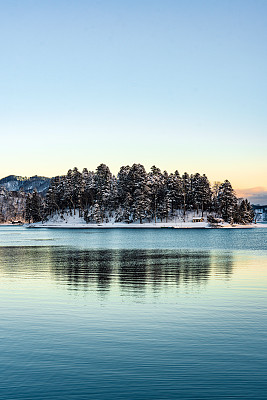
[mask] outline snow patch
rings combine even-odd
[[[195,216],[194,213],[188,214],[185,222],[182,217],[176,217],[172,220],[170,219],[166,222],[145,222],[141,224],[137,221],[132,223],[114,222],[114,218],[111,218],[109,222],[97,223],[86,223],[82,217],[79,217],[79,213],[74,214],[64,213],[63,217],[57,213],[47,221],[29,224],[27,227],[32,228],[69,228],[92,229],[124,228],[125,229],[156,229],[163,228],[186,229],[208,229],[217,228],[215,229],[224,228],[250,228],[267,227],[267,224],[249,224],[245,225],[237,224],[232,225],[225,222],[221,223],[216,227],[209,224],[205,217],[203,222],[192,222],[193,217]]]

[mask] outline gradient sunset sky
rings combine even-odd
[[[122,164],[143,163],[148,170],[154,164],[163,170],[193,173],[206,173],[210,181],[229,179],[237,190],[259,187],[262,191],[267,190],[267,111],[267,1],[263,0],[182,0],[91,0],[48,0],[44,1],[10,0],[1,2],[0,23],[1,77],[0,106],[1,158],[0,178],[12,174],[27,176],[38,175],[52,176],[62,174],[72,167],[94,169],[102,162],[108,165],[116,174]]]

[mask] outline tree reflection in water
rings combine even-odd
[[[228,252],[185,250],[151,250],[137,249],[133,250],[103,249],[93,249],[87,250],[64,247],[48,246],[32,247],[13,247],[0,248],[0,262],[6,273],[32,276],[36,274],[40,277],[49,275],[59,283],[66,285],[73,290],[87,290],[92,287],[101,292],[109,291],[115,284],[122,293],[131,292],[139,295],[149,287],[152,291],[158,291],[164,286],[173,285],[177,286],[190,284],[203,285],[210,278],[212,268],[216,274],[224,275],[228,280],[231,275],[233,268],[233,254]]]
[[[164,250],[95,250],[55,249],[55,253],[52,257],[52,261],[51,268],[55,276],[58,281],[67,281],[72,288],[85,289],[92,285],[97,285],[98,290],[103,291],[109,290],[112,285],[118,284],[122,292],[143,293],[148,286],[155,291],[159,290],[163,286],[172,285],[189,284],[193,283],[197,285],[205,284],[209,278],[211,273],[211,269],[219,267],[219,274],[223,273],[227,276],[232,273],[233,263],[233,258],[231,254],[217,253],[206,251]],[[222,269],[225,262],[225,270]]]

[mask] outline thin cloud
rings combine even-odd
[[[236,192],[237,196],[246,198],[253,204],[267,205],[267,189],[264,187],[256,187],[252,188],[242,189],[237,189]]]

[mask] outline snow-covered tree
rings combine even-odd
[[[228,180],[226,180],[221,184],[219,188],[217,202],[218,200],[218,205],[220,213],[223,219],[227,222],[231,223],[234,221],[235,207],[236,209],[237,199],[231,184]]]
[[[100,164],[97,168],[96,170],[96,174],[94,176],[94,187],[96,195],[96,199],[100,207],[101,216],[102,222],[103,222],[105,215],[105,211],[108,211],[111,202],[112,194],[112,175],[109,169],[109,167],[104,164]]]
[[[151,166],[151,171],[148,175],[148,183],[149,191],[151,199],[151,207],[150,212],[155,222],[156,223],[159,212],[160,207],[160,203],[164,184],[163,180],[163,176],[160,169],[155,166]]]
[[[18,198],[13,194],[6,195],[6,191],[0,189],[0,218],[5,220],[7,215],[18,216],[23,212],[31,221],[50,216],[56,213],[64,217],[65,213],[74,213],[79,208],[79,216],[84,218],[86,222],[106,222],[111,218],[118,222],[132,222],[137,221],[141,223],[160,220],[168,221],[168,218],[173,218],[183,213],[184,221],[189,212],[193,211],[203,216],[204,212],[209,212],[212,218],[222,218],[228,222],[237,222],[246,223],[253,220],[253,211],[248,201],[238,202],[233,189],[229,181],[220,184],[216,182],[212,189],[207,177],[198,173],[189,175],[186,171],[181,177],[177,170],[173,173],[163,172],[155,166],[151,166],[151,170],[148,174],[143,165],[137,164],[122,166],[116,178],[110,171],[107,165],[101,163],[94,172],[84,168],[81,174],[77,168],[69,169],[66,175],[52,178],[45,199],[45,210],[43,210],[41,198],[34,193],[26,199],[25,193],[20,194]]]
[[[149,187],[147,179],[147,175],[144,166],[140,164],[134,164],[130,169],[128,176],[128,181],[129,193],[131,197],[132,201],[132,210],[133,220],[137,220],[140,219],[140,223],[147,216],[150,210],[150,204]]]
[[[252,223],[254,219],[255,215],[250,203],[249,203],[247,199],[242,199],[239,205],[236,206],[235,218],[235,222],[243,224]]]
[[[186,212],[190,207],[190,202],[191,192],[190,190],[191,186],[190,177],[188,173],[186,171],[182,176],[181,184],[181,188],[183,199],[183,211],[184,217],[185,219]]]

